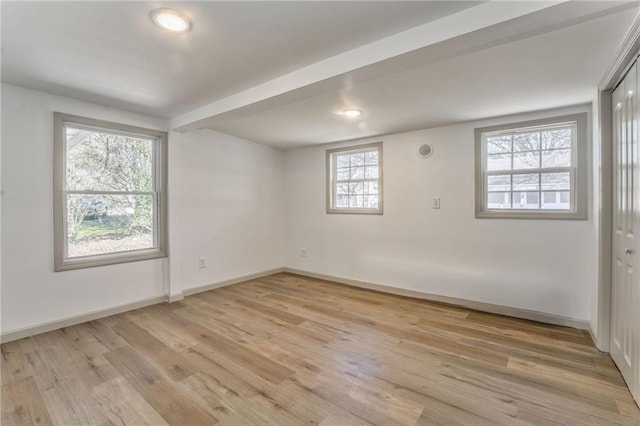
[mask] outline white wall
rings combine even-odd
[[[593,291],[596,285],[597,228],[592,215],[588,221],[551,221],[474,219],[474,127],[542,117],[544,112],[388,136],[357,142],[384,140],[385,211],[383,216],[329,215],[325,213],[325,146],[285,152],[209,130],[170,134],[170,265],[163,259],[53,273],[52,168],[53,161],[52,112],[57,111],[163,130],[167,124],[162,120],[12,86],[2,84],[2,257],[1,327],[2,333],[158,297],[285,266],[317,273],[372,282],[446,296],[529,309],[589,321]],[[417,146],[426,141],[434,145],[434,155],[425,161],[416,155]],[[591,110],[586,106],[559,110],[554,115]],[[443,201],[441,210],[431,210],[431,198],[437,196]],[[198,268],[198,258],[205,257],[208,267]],[[300,248],[307,248],[307,258],[300,258]]]
[[[52,112],[56,111],[160,130],[166,129],[166,121],[4,84],[2,88],[2,181],[4,193],[2,204],[2,246],[1,329],[3,334],[93,312],[174,294],[179,295],[184,290],[283,266],[282,175],[283,155],[281,151],[209,131],[182,133],[170,132],[169,184],[170,270],[167,258],[53,273],[53,220],[52,215],[53,133]],[[207,258],[207,268],[198,268],[198,257]]]
[[[2,209],[2,286],[1,301],[2,331],[7,332],[98,310],[162,296],[163,259],[62,272],[53,272],[53,183],[53,126],[52,113],[56,111],[161,130],[166,129],[165,121],[4,84],[2,88],[2,182],[4,191]]]
[[[181,149],[181,182],[178,197],[180,208],[182,282],[185,290],[282,267],[284,249],[283,210],[283,151],[209,130],[199,130],[182,134]],[[207,268],[198,268],[198,260],[201,256],[206,259]]]
[[[525,220],[475,219],[474,211],[474,128],[502,123],[584,111],[592,114],[590,105],[542,113],[528,114],[368,139],[340,146],[382,140],[384,156],[384,216],[325,214],[325,145],[285,152],[286,182],[286,266],[310,272],[392,286],[434,294],[526,309],[582,320],[590,320],[592,291],[597,279],[596,227],[592,217],[587,220]],[[425,142],[434,145],[434,155],[427,159],[420,159],[416,153],[418,146]],[[431,197],[440,197],[442,209],[431,209]],[[300,257],[301,248],[307,248],[307,258]]]

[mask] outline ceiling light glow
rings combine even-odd
[[[357,109],[346,109],[342,111],[342,114],[346,116],[351,118],[360,116],[362,113],[362,111]]]
[[[191,24],[188,18],[183,13],[170,9],[156,9],[151,12],[150,17],[155,24],[164,30],[175,33],[180,33],[188,31],[191,27]]]

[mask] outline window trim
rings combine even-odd
[[[383,215],[383,141],[359,145],[330,149],[326,150],[326,214],[356,214],[379,215]],[[332,158],[334,154],[342,152],[351,152],[366,151],[375,146],[378,151],[378,209],[354,208],[333,208],[334,190],[334,179],[332,167]]]
[[[562,219],[581,220],[588,219],[588,155],[589,151],[588,130],[588,114],[580,113],[485,127],[475,129],[475,218],[523,219]],[[554,125],[572,122],[576,125],[575,145],[572,149],[572,155],[575,160],[574,173],[570,173],[573,183],[572,192],[574,209],[566,211],[550,210],[485,210],[485,170],[486,158],[482,138],[482,134],[503,131],[514,131],[528,128]]]
[[[53,188],[54,268],[55,272],[146,260],[167,257],[168,253],[167,240],[168,236],[167,221],[168,213],[167,198],[167,186],[168,176],[167,159],[168,153],[167,132],[56,112],[53,112],[54,143]],[[65,193],[64,189],[66,153],[65,148],[65,127],[68,124],[95,129],[102,129],[111,133],[120,133],[154,138],[158,141],[154,146],[154,178],[156,182],[157,199],[156,204],[156,215],[154,215],[155,236],[154,237],[157,247],[153,248],[70,258],[65,258],[66,248],[66,220]]]

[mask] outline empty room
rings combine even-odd
[[[640,239],[640,94],[640,2],[627,1],[1,1],[0,263],[1,425],[323,425],[640,425]]]

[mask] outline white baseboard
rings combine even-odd
[[[335,282],[348,285],[382,292],[397,295],[444,303],[484,312],[502,315],[556,325],[565,326],[585,330],[590,330],[590,326],[588,321],[571,318],[547,313],[512,307],[468,300],[433,294],[379,284],[322,274],[291,268],[284,268],[284,272]]]
[[[183,290],[184,297],[195,294],[238,283],[251,280],[260,278],[277,273],[284,272],[286,268],[281,267],[273,269],[260,272],[239,277],[215,283],[209,284],[202,286],[191,288]]]
[[[165,296],[165,302],[170,303],[176,302],[184,299],[185,296],[183,292],[181,290],[181,292]]]
[[[183,292],[168,296],[159,296],[139,301],[68,317],[14,330],[0,333],[0,343],[4,343],[62,328],[94,320],[163,302],[174,302],[182,299],[187,296],[230,285],[263,277],[282,272],[286,272],[303,276],[325,280],[386,293],[445,303],[485,312],[497,314],[586,330],[591,333],[590,324],[586,321],[540,312],[443,296],[367,282],[311,272],[292,268],[281,267],[202,286],[183,290]]]
[[[4,343],[59,329],[121,313],[132,310],[164,302],[172,303],[181,300],[185,297],[194,294],[250,280],[259,278],[284,271],[284,268],[277,268],[232,279],[195,288],[187,289],[182,292],[171,295],[159,296],[139,301],[77,315],[71,316],[56,320],[50,321],[35,325],[0,333],[0,343]]]
[[[591,323],[589,323],[588,330],[590,336],[593,342],[595,347],[602,352],[603,352],[601,348],[599,347],[598,343],[599,343],[595,333],[592,327]]]
[[[67,317],[30,326],[4,332],[0,336],[0,343],[4,343],[39,334],[63,328],[113,315],[163,302],[167,299],[164,295],[138,301],[104,309],[97,310],[87,313]]]

